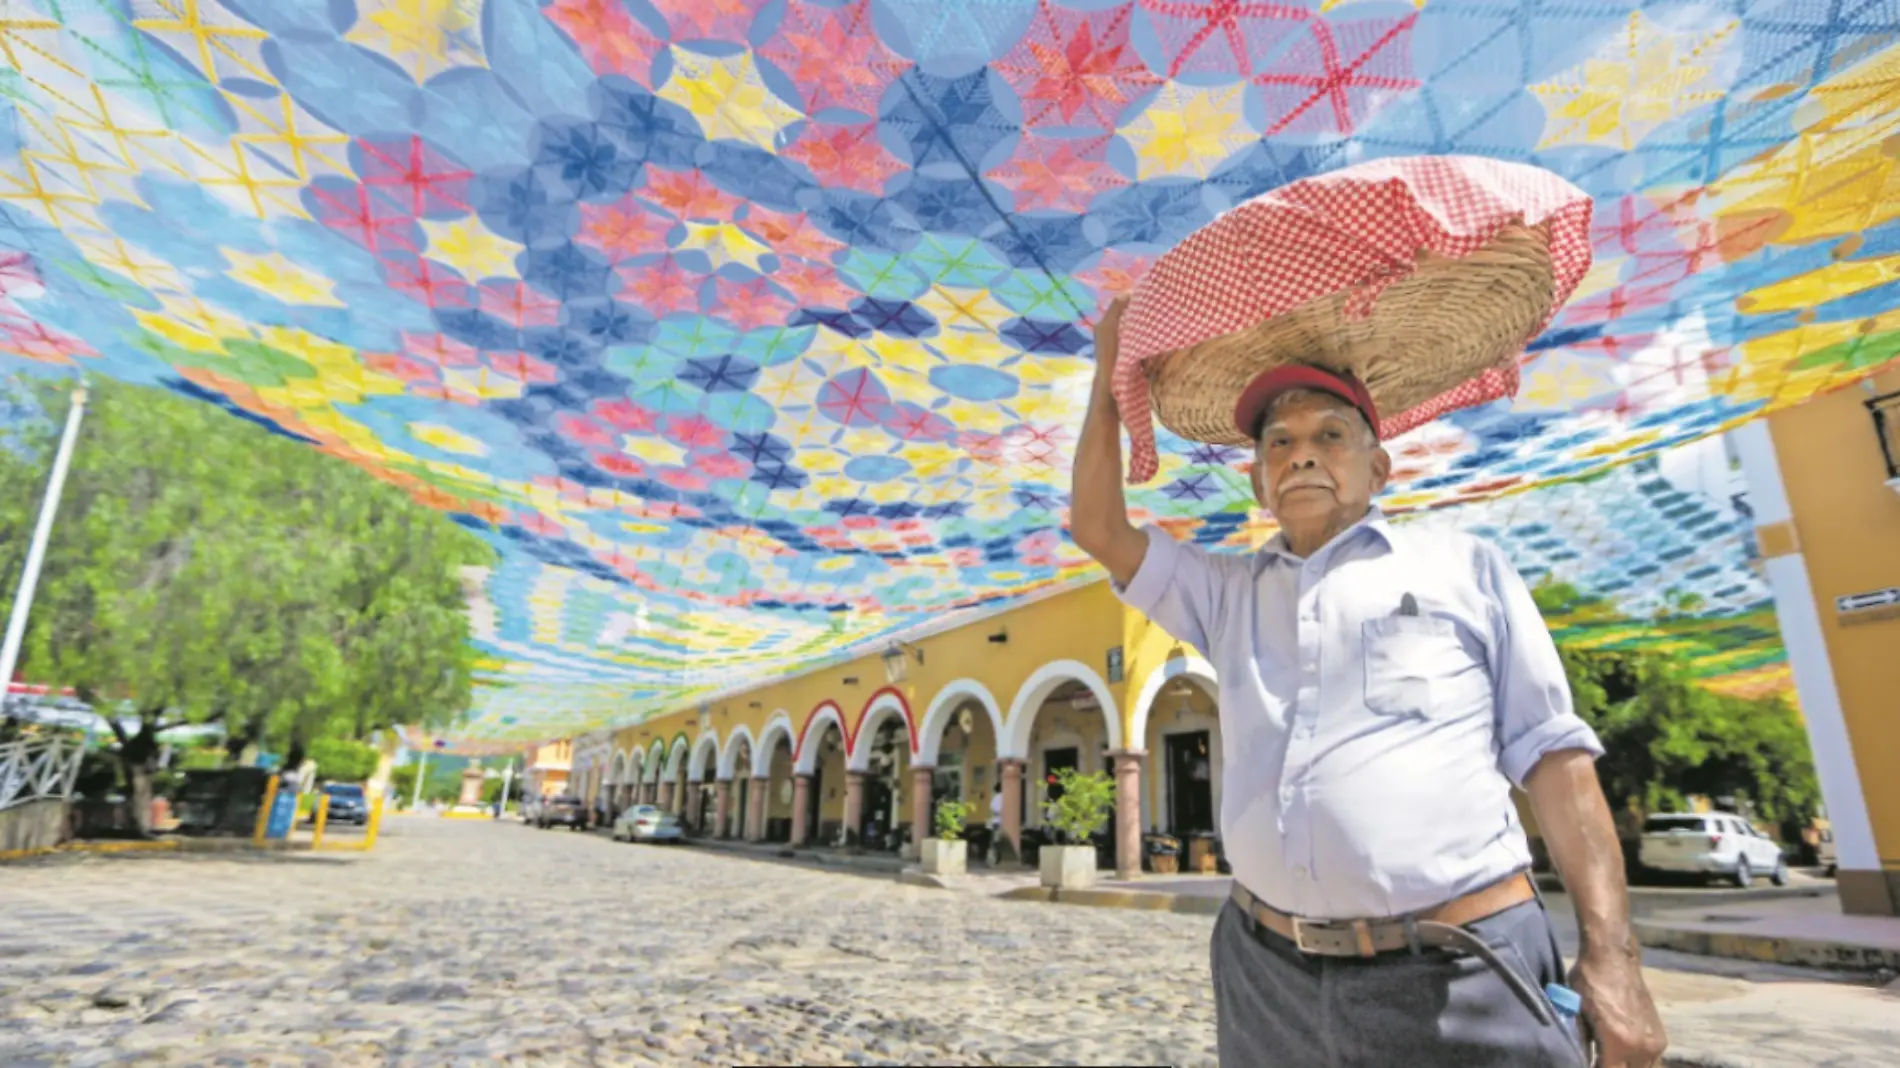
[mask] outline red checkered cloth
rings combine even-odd
[[[1143,363],[1151,358],[1241,331],[1318,298],[1356,287],[1347,313],[1366,315],[1386,285],[1412,272],[1421,249],[1458,259],[1480,250],[1506,225],[1550,223],[1555,289],[1551,315],[1566,301],[1591,264],[1589,234],[1592,206],[1589,196],[1558,176],[1531,166],[1475,157],[1441,156],[1381,159],[1289,184],[1235,207],[1164,254],[1135,288],[1123,316],[1113,391],[1132,440],[1130,481],[1145,482],[1157,472],[1153,413]],[[1516,365],[1486,373],[1407,410],[1382,414],[1379,435],[1387,439],[1453,410],[1515,394],[1518,378]]]

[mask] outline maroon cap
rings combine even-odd
[[[1243,390],[1235,410],[1235,424],[1241,434],[1253,439],[1260,418],[1275,398],[1289,391],[1303,389],[1324,392],[1350,404],[1362,414],[1377,437],[1379,425],[1377,411],[1369,391],[1356,377],[1305,364],[1286,364],[1261,373]]]

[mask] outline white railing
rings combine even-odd
[[[41,800],[69,800],[86,750],[82,741],[54,738],[24,740],[0,744],[0,810]]]

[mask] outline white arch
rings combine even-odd
[[[760,778],[769,776],[772,755],[781,734],[788,750],[796,750],[797,736],[788,713],[782,709],[775,711],[761,732],[758,745],[753,749],[753,776]]]
[[[845,730],[840,710],[834,702],[826,701],[813,711],[807,721],[803,732],[796,745],[794,768],[796,774],[812,774],[816,771],[818,753],[825,731],[825,725],[830,724],[836,727],[848,751],[850,735]]]
[[[1120,711],[1107,684],[1091,667],[1075,660],[1057,660],[1044,665],[1024,681],[1012,703],[1007,722],[1007,741],[999,745],[999,757],[1026,758],[1035,717],[1047,697],[1065,683],[1077,682],[1089,689],[1099,704],[1105,723],[1108,748],[1112,751],[1123,749]]]
[[[1154,704],[1166,683],[1173,679],[1185,676],[1199,683],[1218,704],[1219,684],[1213,665],[1195,654],[1170,659],[1149,675],[1135,699],[1131,729],[1135,747],[1145,746],[1147,729]]]
[[[758,747],[754,742],[750,729],[742,724],[731,729],[721,750],[717,768],[717,778],[721,780],[730,780],[733,776],[738,744],[742,739],[751,750],[756,751]]]
[[[667,782],[675,782],[689,751],[689,747],[685,738],[676,736],[673,740],[665,761],[662,779]]]
[[[709,730],[697,738],[691,748],[688,764],[688,782],[699,783],[705,781],[708,756],[712,760],[714,772],[716,776],[720,757],[720,746],[716,732]]]
[[[644,770],[643,783],[652,784],[660,781],[663,764],[666,756],[665,743],[657,737],[648,748],[643,766]]]
[[[626,764],[626,753],[616,750],[608,763],[604,785],[612,786],[618,784],[624,775]],[[590,761],[587,767],[591,770],[592,762]]]
[[[988,714],[998,743],[1004,738],[1004,720],[1002,711],[991,693],[984,684],[974,678],[960,678],[944,685],[932,700],[919,728],[917,763],[934,766],[937,761],[944,731],[951,715],[966,701],[977,701]]]
[[[619,785],[624,786],[636,785],[643,781],[645,757],[644,751],[636,747],[628,752],[624,772],[619,781]]]
[[[847,761],[847,769],[858,771],[869,771],[870,748],[878,728],[884,720],[894,715],[902,719],[907,727],[906,749],[910,751],[914,762],[916,733],[907,704],[896,691],[887,689],[874,696],[865,709],[858,722]]]

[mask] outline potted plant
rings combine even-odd
[[[967,842],[962,839],[967,819],[975,810],[975,806],[966,802],[951,800],[938,804],[935,816],[935,836],[923,841],[921,854],[924,873],[935,875],[961,875],[967,871]]]
[[[1060,889],[1083,889],[1093,885],[1098,854],[1090,839],[1105,827],[1114,798],[1114,785],[1106,773],[1079,774],[1073,769],[1062,769],[1054,776],[1062,794],[1054,803],[1051,821],[1066,844],[1042,846],[1039,862],[1041,886]]]

